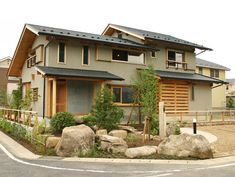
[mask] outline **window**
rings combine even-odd
[[[133,103],[133,99],[132,98],[133,91],[131,87],[113,86],[112,88],[114,96],[114,101],[115,103],[128,104]]]
[[[120,33],[122,32],[118,33],[118,38],[122,39],[122,33]]]
[[[34,56],[29,57],[26,62],[27,62],[27,68],[30,68],[36,64],[36,55],[32,55]]]
[[[199,67],[199,74],[203,74],[203,68],[201,67]]]
[[[192,84],[191,91],[191,100],[194,101],[195,99],[195,86],[196,85]]]
[[[89,65],[89,47],[87,46],[83,46],[83,65]]]
[[[213,77],[219,78],[219,70],[217,69],[210,69],[210,76]]]
[[[117,50],[113,50],[112,53],[112,58],[113,60],[122,61],[128,61],[128,52],[127,51]]]
[[[178,69],[179,68],[184,68],[185,70],[186,66],[184,62],[184,54],[181,52],[174,51],[168,50],[168,57],[167,61],[168,67],[174,67]]]
[[[59,49],[58,54],[58,62],[61,63],[65,63],[65,43],[59,43],[58,49],[59,47],[58,51]]]
[[[152,58],[156,58],[156,53],[157,52],[153,51],[152,50],[151,55]]]
[[[38,101],[38,88],[34,88],[32,89],[33,91],[33,101]]]

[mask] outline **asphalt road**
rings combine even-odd
[[[33,160],[20,159],[11,155],[11,154],[0,149],[0,177],[54,177],[52,176],[61,177],[103,177],[159,177],[163,176],[176,177],[188,177],[186,176],[195,177],[235,177],[235,163],[223,164],[219,164],[211,166],[205,165],[189,165],[157,164],[133,164],[121,163],[79,162],[63,161],[58,158],[46,157],[41,159]]]

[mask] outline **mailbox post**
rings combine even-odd
[[[193,122],[193,134],[197,134],[197,128],[196,123],[196,119],[194,117]]]

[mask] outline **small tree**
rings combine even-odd
[[[154,133],[158,133],[158,129],[159,129],[158,125],[157,110],[157,91],[158,93],[157,86],[157,78],[154,70],[152,65],[149,65],[147,69],[138,71],[138,75],[137,79],[134,83],[134,87],[133,85],[135,92],[135,96],[133,97],[137,98],[138,101],[141,106],[141,111],[143,115],[148,117],[150,118],[151,130]]]
[[[9,95],[8,95],[6,90],[2,89],[0,89],[0,106],[7,107],[9,106]]]
[[[12,97],[10,105],[11,108],[16,109],[20,109],[21,107],[22,97],[21,88],[19,85],[18,88],[12,92]]]
[[[96,99],[91,112],[91,115],[94,116],[94,121],[96,125],[100,128],[104,128],[108,130],[109,131],[117,127],[117,126],[120,122],[120,121],[123,116],[123,110],[115,105],[113,103],[113,95],[111,91],[111,90],[106,87],[103,87],[99,92]]]
[[[227,108],[234,108],[234,101],[232,97],[230,97],[232,96],[228,97],[227,103],[226,107],[227,105]]]
[[[32,92],[31,90],[26,90],[25,96],[24,97],[20,102],[20,108],[28,110],[30,109],[32,101],[33,101],[33,97]]]

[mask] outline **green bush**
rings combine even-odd
[[[120,122],[121,118],[123,118],[123,110],[115,105],[113,103],[113,95],[111,91],[111,90],[106,87],[104,87],[104,88],[100,90],[98,94],[91,112],[91,115],[95,117],[95,121],[94,122],[98,127],[99,128],[103,128],[108,130],[109,131],[117,127],[117,126]]]
[[[55,114],[52,118],[50,122],[50,126],[51,126],[53,132],[56,133],[61,133],[64,128],[67,127],[72,126],[76,124],[75,121],[74,117],[71,113],[67,112],[59,112]]]
[[[82,119],[86,125],[90,126],[94,126],[96,123],[96,117],[95,117],[91,115],[86,115],[88,116],[84,116],[80,119]]]

